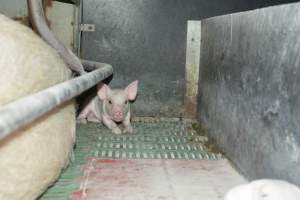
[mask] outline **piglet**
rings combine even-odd
[[[226,194],[225,199],[226,200],[300,200],[300,189],[296,186],[287,182],[279,180],[275,180],[263,179],[262,180],[258,180],[251,182],[251,183],[238,186],[232,189]]]
[[[124,89],[111,89],[108,85],[104,84],[100,84],[98,87],[97,95],[91,100],[78,116],[77,120],[80,122],[86,123],[86,121],[97,122],[101,122],[105,125],[110,129],[111,129],[114,134],[119,134],[129,132],[127,133],[132,133],[133,129],[130,122],[131,113],[130,110],[130,101],[133,101],[137,95],[138,81],[135,81],[130,84]],[[124,129],[122,132],[118,125],[116,125],[120,123],[124,125]]]

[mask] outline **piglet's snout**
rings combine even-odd
[[[115,121],[122,121],[124,117],[124,113],[121,111],[116,111],[113,113],[113,117]]]
[[[114,114],[115,117],[121,117],[119,118],[123,117],[123,112],[119,111],[116,111]]]

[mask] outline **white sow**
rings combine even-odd
[[[37,198],[50,185],[57,179],[63,169],[68,163],[75,139],[75,110],[73,102],[69,102],[56,109],[24,128],[15,132],[11,135],[0,141],[0,199],[11,200],[24,200]],[[56,52],[51,48],[30,29],[0,14],[0,47],[1,51],[0,58],[0,106],[6,104],[19,98],[39,91],[71,78],[71,72],[60,58]]]
[[[287,182],[279,180],[273,180],[263,179],[261,180],[252,181],[252,182],[248,184],[238,186],[232,189],[226,194],[225,199],[226,200],[300,200],[300,189],[296,186]]]

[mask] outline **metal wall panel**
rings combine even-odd
[[[300,3],[281,6],[278,6],[247,12],[213,18],[202,21],[202,37],[199,91],[200,95],[199,102],[200,120],[204,126],[208,127],[211,134],[227,155],[248,178],[281,178],[300,185],[300,58]]]

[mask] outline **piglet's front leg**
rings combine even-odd
[[[121,130],[114,121],[111,120],[108,116],[104,115],[101,117],[103,117],[102,120],[105,125],[110,129],[111,129],[114,134],[121,134],[122,132]]]
[[[92,107],[91,103],[89,103],[80,113],[78,116],[76,121],[79,123],[87,124],[85,123],[87,123],[87,119],[90,113],[91,113]]]
[[[124,127],[123,133],[127,133],[125,132],[132,133],[133,131],[133,129],[131,124],[130,119],[131,116],[130,111],[129,111],[126,116],[123,122],[121,123],[125,126]]]

